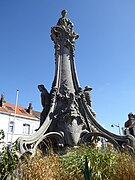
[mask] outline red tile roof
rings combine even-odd
[[[17,106],[16,111],[16,115],[28,117],[26,118],[39,118],[40,116],[40,112],[36,111],[33,110],[31,114],[26,111],[28,109],[22,106]],[[1,108],[0,106],[0,112],[6,112],[4,113],[14,114],[15,112],[15,105],[11,104],[6,102]]]

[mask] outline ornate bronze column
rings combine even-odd
[[[68,11],[64,10],[61,13],[62,17],[58,21],[56,26],[52,27],[51,32],[51,38],[54,43],[55,55],[55,71],[54,80],[52,84],[52,88],[50,94],[50,100],[51,98],[49,113],[45,119],[43,124],[38,131],[34,134],[28,137],[20,137],[17,141],[18,148],[20,155],[28,151],[34,153],[37,146],[48,139],[50,139],[54,147],[76,146],[80,143],[84,143],[86,144],[93,141],[96,142],[96,137],[101,137],[106,139],[114,145],[114,147],[119,149],[126,148],[131,148],[133,151],[135,148],[135,140],[133,136],[120,136],[112,133],[103,128],[97,121],[94,111],[92,110],[90,97],[88,93],[92,88],[88,87],[83,91],[79,84],[79,83],[76,71],[74,56],[74,48],[76,39],[80,36],[74,31],[74,25],[66,16]]]

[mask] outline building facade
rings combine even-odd
[[[33,110],[31,102],[28,107],[29,108],[26,108],[22,106],[16,106],[12,104],[6,102],[3,95],[2,94],[0,101],[0,129],[2,129],[4,131],[5,135],[4,142],[6,143],[10,143],[15,141],[18,137],[23,136],[28,136],[34,133],[35,131],[39,126],[40,112],[36,111]]]

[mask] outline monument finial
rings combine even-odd
[[[58,26],[61,26],[68,31],[73,31],[74,24],[69,20],[71,19],[66,18],[67,12],[67,10],[65,9],[61,11],[61,13],[62,17],[60,18],[59,19],[57,23]]]

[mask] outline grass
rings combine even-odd
[[[41,156],[43,155],[39,152],[38,152],[35,157],[31,158],[33,159],[27,159],[26,156],[24,160],[20,162],[19,169],[21,173],[20,180],[50,180],[61,179],[59,178],[60,168],[60,164],[59,157],[53,153],[51,151],[48,156]]]
[[[82,147],[68,149],[65,155],[60,155],[50,152],[48,156],[43,157],[41,153],[37,153],[37,155],[33,158],[29,160],[21,161],[19,169],[20,169],[21,175],[20,180],[42,180],[40,179],[47,180],[84,180],[85,157],[87,156],[89,163],[89,167],[91,170],[91,180],[134,180],[135,174],[135,157],[133,154],[132,156],[126,153],[122,153],[110,150],[107,150],[103,152],[99,150],[94,148],[90,148],[86,146],[80,146]]]
[[[132,155],[132,156],[127,153],[119,153],[117,156],[116,163],[115,167],[116,175],[117,180],[134,180],[135,178],[135,155]]]
[[[42,180],[40,179],[47,180],[84,180],[85,158],[87,157],[89,164],[89,169],[91,169],[91,180],[134,180],[135,174],[135,155],[130,155],[125,152],[118,152],[113,150],[109,150],[101,151],[98,149],[86,146],[85,145],[75,148],[69,148],[64,155],[55,154],[51,151],[47,156],[43,156],[41,152],[37,150],[35,157],[31,158],[28,154],[24,155],[22,159],[19,162],[16,169],[9,179],[30,180]],[[11,161],[8,167],[12,166]],[[6,168],[5,171],[6,174]],[[8,165],[8,161],[7,162]]]

